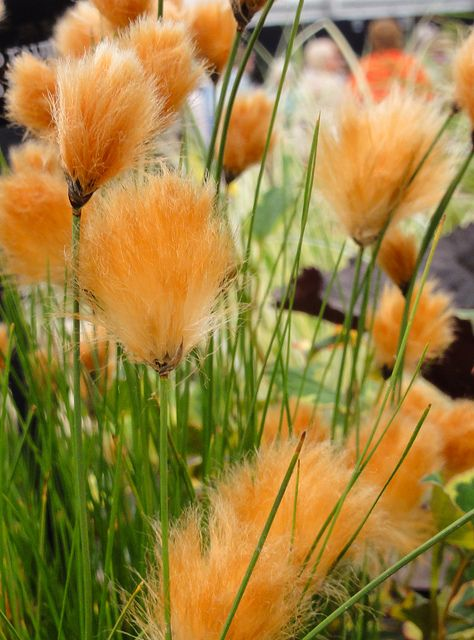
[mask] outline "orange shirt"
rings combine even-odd
[[[396,49],[392,49],[381,52],[374,52],[362,58],[360,62],[361,70],[366,78],[373,97],[376,101],[380,101],[387,95],[394,84],[425,92],[429,97],[431,89],[431,84],[422,66],[414,57]],[[358,93],[358,86],[355,76],[351,76],[350,81],[351,88]]]

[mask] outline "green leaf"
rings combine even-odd
[[[441,530],[463,515],[463,511],[459,507],[442,487],[435,485],[433,489],[431,505],[433,516],[438,529]],[[465,525],[446,538],[446,541],[456,546],[470,550],[474,550],[474,525],[470,522]]]
[[[260,200],[255,212],[254,227],[254,235],[260,240],[264,239],[272,230],[278,220],[283,214],[287,207],[287,199],[285,189],[278,187],[272,187],[266,192]]]
[[[474,470],[470,470],[452,478],[446,487],[446,491],[451,498],[458,506],[462,511],[466,512],[474,508]]]
[[[316,375],[316,367],[310,366],[303,383],[303,378],[302,371],[295,369],[289,369],[285,378],[281,374],[281,370],[276,374],[275,385],[281,390],[285,389],[289,396],[313,397],[319,396],[320,403],[325,404],[330,403],[334,401],[334,392],[324,387],[315,379]],[[271,369],[267,374],[272,375]]]

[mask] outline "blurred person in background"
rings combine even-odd
[[[4,96],[6,88],[5,75],[8,66],[16,56],[26,50],[39,58],[46,58],[52,56],[54,52],[50,39],[52,34],[52,29],[56,19],[62,13],[72,4],[72,0],[4,0],[5,8],[5,18],[0,24],[0,145],[2,152],[6,155],[8,148],[13,144],[20,142],[23,132],[20,128],[9,126],[4,116]]]
[[[310,39],[304,50],[304,65],[301,77],[301,83],[312,100],[323,110],[337,106],[342,98],[346,83],[346,69],[344,61],[336,44],[328,37]]]
[[[403,51],[403,34],[399,25],[395,20],[385,19],[370,23],[368,31],[368,38],[370,49],[370,53],[362,58],[360,62],[361,70],[372,96],[376,101],[380,101],[390,92],[391,88],[395,85],[424,93],[429,96],[431,92],[431,83],[425,70],[420,62],[413,56]],[[350,83],[353,90],[359,93],[359,87],[355,76],[351,76]]]

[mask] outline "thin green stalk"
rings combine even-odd
[[[79,286],[76,275],[79,262],[79,252],[81,221],[81,209],[73,209],[72,244],[73,268],[74,277],[73,284],[73,388],[74,407],[72,443],[73,443],[76,492],[76,515],[79,521],[80,541],[80,551],[79,555],[82,580],[81,591],[83,595],[84,609],[84,640],[92,640],[92,615],[93,611],[92,598],[92,582],[86,495],[87,471],[84,458],[82,434],[81,368],[80,355],[80,347],[81,331],[79,315]]]
[[[228,88],[230,81],[232,70],[241,40],[241,32],[237,31],[235,35],[222,81],[222,85],[214,114],[214,120],[208,150],[204,173],[204,180],[206,180],[211,170],[219,127],[223,111]]]
[[[164,7],[164,0],[158,0],[158,19],[160,19],[163,17]]]
[[[110,633],[107,638],[107,640],[112,640],[120,625],[124,619],[130,607],[135,599],[142,589],[145,581],[141,581],[135,589],[128,600],[126,604],[121,611],[120,615]]]
[[[160,499],[161,546],[163,596],[165,624],[166,626],[166,640],[171,640],[171,614],[170,591],[169,556],[168,544],[169,540],[169,515],[168,492],[168,434],[169,412],[170,390],[170,382],[168,376],[161,376],[160,381],[159,389],[160,405]]]
[[[336,389],[335,401],[331,425],[331,437],[334,438],[336,425],[339,412],[339,406],[342,389],[342,385],[344,373],[346,356],[350,339],[350,334],[356,301],[357,301],[357,293],[359,280],[362,264],[364,248],[360,246],[358,253],[355,268],[354,279],[349,307],[345,317],[343,327],[344,341],[342,357],[339,372]]]
[[[254,569],[264,545],[277,512],[285,493],[298,460],[305,438],[305,431],[299,441],[294,454],[291,460],[269,514],[258,542],[236,596],[230,611],[225,622],[222,632],[220,636],[220,640],[225,640],[233,620],[246,589]]]
[[[252,31],[238,68],[236,74],[229,98],[223,123],[221,136],[215,173],[215,179],[218,191],[220,183],[223,165],[224,152],[228,128],[229,128],[230,119],[234,103],[240,83],[251,55],[254,45],[258,38],[268,15],[275,1],[276,0],[267,0],[256,26]]]
[[[361,600],[367,595],[395,573],[463,526],[474,519],[474,509],[471,510],[443,529],[424,543],[395,563],[366,585],[333,612],[301,639],[304,640],[312,640],[320,635],[323,630]]]

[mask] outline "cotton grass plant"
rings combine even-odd
[[[237,96],[243,70],[273,2],[239,4],[236,23],[230,6],[217,4],[171,10],[152,2],[80,2],[63,17],[55,32],[59,59],[42,66],[49,70],[29,101],[13,66],[8,99],[13,118],[47,141],[30,140],[12,152],[10,169],[0,179],[0,241],[4,276],[1,308],[0,533],[0,634],[6,638],[136,638],[188,640],[315,638],[333,628],[333,637],[381,638],[384,605],[376,589],[397,570],[447,538],[457,545],[474,514],[465,503],[440,524],[431,494],[438,500],[444,477],[451,482],[474,465],[468,440],[473,428],[472,399],[451,400],[416,380],[423,363],[443,354],[453,339],[452,302],[428,280],[444,214],[472,157],[470,149],[453,173],[446,132],[454,116],[399,90],[378,106],[347,101],[332,132],[315,105],[310,149],[301,157],[288,146],[279,116],[303,3],[299,2],[276,95]],[[346,254],[356,254],[354,281],[344,308],[344,325],[335,332],[322,318],[329,294],[325,291],[319,319],[310,322],[292,311],[298,269],[311,259],[333,273],[328,286],[338,288],[338,271]],[[200,145],[185,101],[203,73],[223,81],[208,149]],[[171,123],[180,128],[181,158],[159,156],[161,136]],[[414,242],[399,225],[418,214],[425,214],[424,236]],[[433,560],[431,608],[437,611],[440,555]],[[389,292],[375,286],[379,261],[396,286]],[[468,110],[469,82],[458,81],[455,101]],[[241,38],[247,44],[234,79],[229,72]],[[289,308],[275,308],[271,292],[280,286]],[[471,547],[461,548],[458,575],[461,581]],[[243,28],[257,10],[263,9],[251,36]],[[470,55],[461,53],[457,64],[470,66]],[[223,179],[232,175],[233,187],[222,189]],[[25,105],[38,111],[25,119]]]

